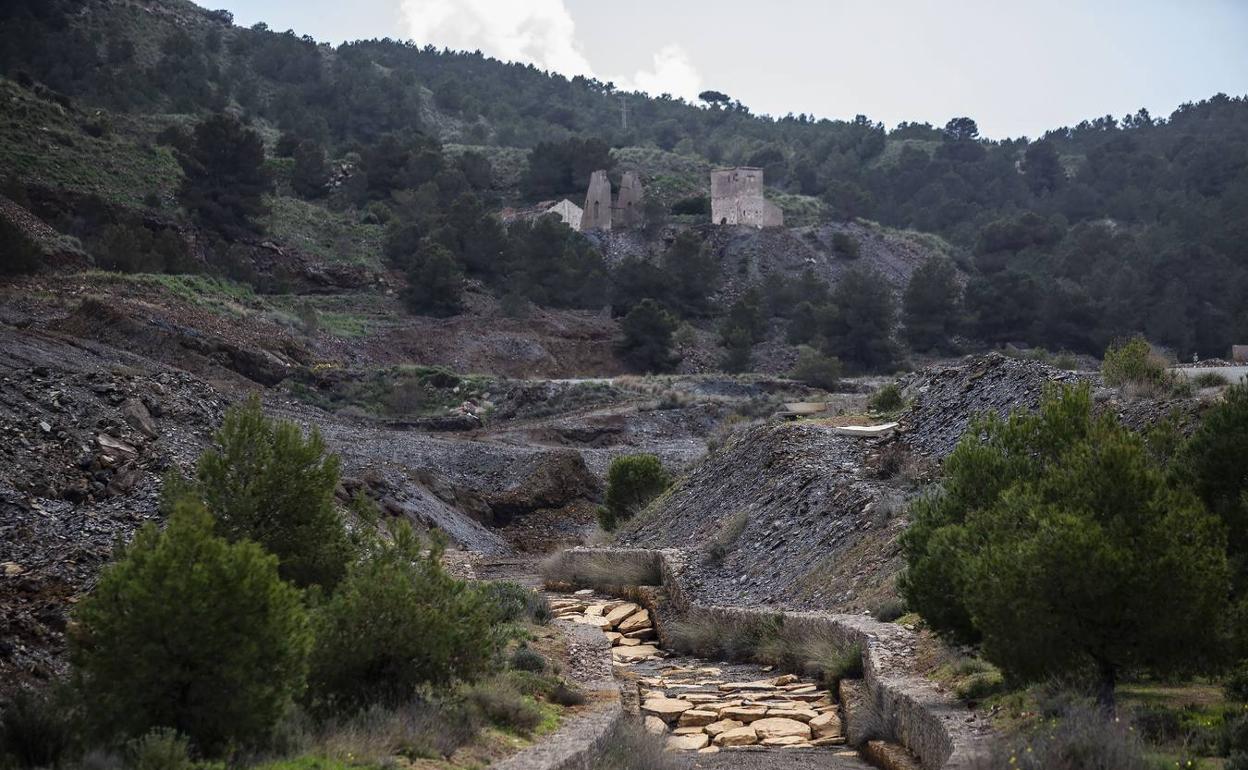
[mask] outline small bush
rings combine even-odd
[[[743,510],[730,515],[721,522],[719,529],[707,548],[705,560],[711,564],[720,564],[732,550],[750,522],[748,512]]]
[[[682,766],[664,747],[664,737],[647,733],[637,721],[628,721],[620,724],[611,734],[596,761],[595,770],[674,770]]]
[[[605,530],[611,531],[620,523],[636,515],[664,491],[670,482],[670,478],[657,457],[650,454],[618,456],[609,467],[605,507],[606,513],[601,522]]]
[[[887,480],[898,476],[912,460],[910,452],[905,445],[899,442],[895,442],[887,445],[879,451],[876,470],[878,478]]]
[[[1143,337],[1136,336],[1129,340],[1112,345],[1106,351],[1102,365],[1102,374],[1106,384],[1113,387],[1120,387],[1129,383],[1138,384],[1148,383],[1159,384],[1165,381],[1167,374],[1167,369],[1164,359],[1153,353],[1151,346]]]
[[[586,699],[584,694],[579,690],[569,685],[561,679],[548,693],[549,700],[553,703],[561,706],[568,707],[583,704]]]
[[[1217,372],[1207,371],[1209,372],[1202,372],[1191,380],[1192,384],[1198,388],[1204,388],[1221,387],[1230,385],[1230,381],[1223,375]]]
[[[877,621],[889,623],[893,622],[900,618],[906,614],[906,606],[904,601],[900,599],[895,598],[886,600],[876,606],[872,613]]]
[[[1238,702],[1248,703],[1248,661],[1241,661],[1228,675],[1223,683],[1223,689],[1228,699]]]
[[[480,590],[495,610],[495,623],[516,623],[522,621],[529,621],[539,625],[547,623],[551,617],[549,601],[543,594],[513,581],[491,581],[481,585]]]
[[[344,760],[349,760],[352,767],[369,762],[380,764],[397,755],[412,759],[435,759],[451,756],[457,749],[473,740],[482,725],[482,717],[478,710],[461,695],[454,693],[435,694],[424,691],[410,701],[394,707],[374,705],[355,713],[329,720],[323,724],[314,742],[317,753]]]
[[[997,671],[987,671],[973,674],[957,683],[954,689],[956,695],[964,701],[974,702],[1002,691],[1005,685],[1002,675]]]
[[[835,232],[832,237],[832,243],[834,251],[839,255],[848,259],[857,259],[860,253],[860,246],[858,240],[843,232]]]
[[[881,413],[889,413],[899,410],[904,404],[900,389],[895,383],[889,383],[880,388],[871,398],[869,404],[870,408]]]
[[[840,362],[836,357],[826,355],[811,347],[803,345],[798,348],[798,357],[791,378],[807,385],[829,391],[833,391],[838,387],[842,370]]]
[[[174,730],[167,728],[155,728],[144,736],[128,743],[127,748],[129,759],[127,770],[224,770],[224,765],[195,762],[191,758],[189,740]]]
[[[476,707],[486,719],[497,726],[511,729],[522,734],[529,734],[542,722],[543,716],[540,708],[532,698],[527,697],[506,680],[502,678],[494,678],[468,687],[465,692],[468,701]]]
[[[1000,742],[987,756],[978,758],[972,766],[976,770],[994,770],[1005,767],[1030,770],[1154,770],[1154,764],[1147,758],[1145,746],[1137,733],[1131,730],[1127,723],[1108,718],[1101,711],[1085,706],[1079,706],[1064,711],[1057,719],[1035,732]]]
[[[53,767],[73,744],[76,728],[70,690],[63,685],[38,692],[23,688],[12,699],[0,707],[0,767],[6,766],[6,758],[20,767]]]
[[[522,643],[509,657],[508,664],[513,670],[541,673],[547,669],[547,660],[539,653]]]

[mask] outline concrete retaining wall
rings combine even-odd
[[[839,644],[858,647],[863,651],[864,681],[868,700],[881,719],[883,731],[918,757],[926,770],[957,770],[968,767],[991,733],[987,725],[977,724],[974,713],[936,689],[934,684],[914,671],[913,658],[918,640],[916,635],[899,625],[879,622],[867,616],[768,609],[693,605],[681,587],[686,564],[683,553],[677,550],[578,548],[563,552],[564,564],[574,567],[578,561],[601,563],[604,558],[616,559],[622,568],[650,565],[657,557],[663,581],[663,606],[655,607],[657,628],[664,643],[668,643],[661,620],[663,615],[685,615],[726,625],[782,616],[786,631],[833,638]],[[851,742],[856,736],[852,721],[849,726]]]
[[[610,644],[600,630],[586,625],[564,621],[555,621],[568,639],[571,663],[565,672],[566,678],[584,693],[591,708],[586,712],[567,720],[553,733],[542,738],[539,742],[492,766],[500,770],[593,770],[606,745],[625,718],[619,687],[613,677]]]

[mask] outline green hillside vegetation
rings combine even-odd
[[[394,40],[359,41],[332,48],[295,33],[232,26],[230,16],[181,3],[92,4],[79,11],[73,0],[19,0],[0,11],[0,72],[25,85],[5,84],[30,116],[5,113],[7,166],[21,182],[88,190],[129,205],[169,198],[180,178],[173,161],[189,149],[176,133],[150,147],[155,122],[187,128],[205,115],[230,109],[262,135],[280,194],[254,224],[321,256],[377,267],[377,227],[387,227],[387,263],[405,272],[427,270],[433,244],[447,249],[455,263],[438,268],[451,287],[459,274],[555,307],[589,307],[603,299],[586,288],[603,275],[598,265],[560,267],[556,290],[539,289],[529,276],[551,267],[526,246],[507,247],[491,267],[481,257],[501,250],[465,233],[496,229],[453,205],[469,192],[483,215],[504,204],[583,195],[585,168],[640,169],[654,203],[652,221],[704,222],[705,170],[716,165],[745,164],[763,167],[771,195],[795,224],[864,218],[895,229],[933,234],[951,245],[966,277],[964,311],[952,326],[958,336],[984,346],[1023,341],[1053,349],[1097,354],[1113,339],[1142,333],[1181,357],[1219,355],[1248,333],[1248,229],[1248,102],[1220,94],[1158,118],[1143,110],[1120,118],[1105,116],[1031,139],[985,140],[972,117],[953,117],[944,127],[907,122],[889,129],[865,116],[840,121],[805,114],[757,115],[731,97],[694,105],[672,97],[621,93],[611,84]],[[326,189],[314,168],[301,204],[288,200],[297,165],[289,161],[300,146],[354,169],[338,188]],[[112,132],[92,137],[57,104],[77,105],[82,116],[109,110]],[[456,312],[462,304],[422,299],[411,306],[415,312]],[[619,123],[620,96],[629,100],[629,129]],[[530,187],[534,173],[565,181]]]

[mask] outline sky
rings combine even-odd
[[[891,128],[903,120],[943,124],[953,116],[971,116],[988,138],[1037,137],[1047,130],[1108,114],[1118,117],[1145,107],[1155,116],[1167,115],[1180,104],[1220,93],[1248,94],[1248,0],[835,0],[682,0],[268,0],[206,0],[207,7],[230,9],[239,25],[265,21],[273,30],[291,29],[334,44],[353,39],[391,37],[521,61],[568,75],[589,74],[623,89],[695,98],[705,88],[725,92],[759,114],[810,113],[820,118],[849,119],[860,113]]]

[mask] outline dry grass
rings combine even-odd
[[[544,559],[538,569],[547,584],[563,584],[604,589],[632,586],[654,586],[663,584],[657,553],[644,558],[633,554],[596,553],[587,555],[559,552]]]
[[[629,721],[621,724],[609,738],[595,762],[594,767],[598,770],[675,770],[681,766],[673,755],[664,751],[664,737],[648,734],[636,721]]]

